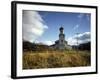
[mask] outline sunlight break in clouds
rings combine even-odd
[[[77,45],[77,39],[78,37],[78,42],[79,44],[89,42],[90,40],[90,32],[84,32],[84,33],[72,36],[73,37],[68,38],[68,44],[71,45]]]
[[[27,10],[23,10],[22,24],[22,28],[23,32],[22,30],[23,41],[24,40],[32,42],[34,41],[44,33],[45,29],[48,29],[48,26],[44,24],[44,22],[40,14],[36,11]]]

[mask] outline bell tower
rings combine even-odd
[[[65,39],[64,28],[61,26],[59,29],[59,40],[56,40],[54,45],[53,45],[55,49],[63,50],[67,49],[65,50],[70,49],[71,49],[71,46],[68,45],[66,40]]]
[[[64,44],[65,39],[65,35],[63,31],[63,29],[65,28],[61,27],[59,29],[60,32],[59,37],[59,44]]]

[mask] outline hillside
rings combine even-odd
[[[40,43],[32,43],[25,41],[23,43],[23,50],[26,51],[43,51],[52,50],[52,48],[50,48],[50,46]]]

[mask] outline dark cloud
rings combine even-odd
[[[68,43],[71,45],[77,45],[77,40],[78,38],[78,42],[79,44],[89,42],[90,40],[90,35],[91,37],[90,32],[84,32],[84,33],[76,35],[75,35],[72,37],[68,38]]]

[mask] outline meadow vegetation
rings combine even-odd
[[[66,50],[64,51],[41,51],[43,52],[37,51],[38,52],[34,51],[24,51],[23,54],[23,69],[32,69],[47,68],[52,68],[67,67],[75,67],[86,66],[90,66],[91,64],[91,56],[89,51],[81,51],[69,50],[71,51]]]

